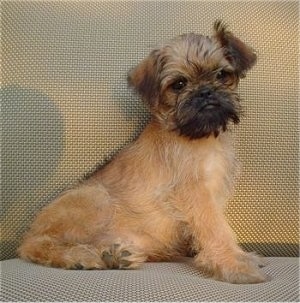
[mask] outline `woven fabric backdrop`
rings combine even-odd
[[[297,1],[50,1],[1,1],[2,17],[2,84],[1,88],[2,126],[2,160],[1,251],[3,259],[13,257],[20,238],[39,209],[54,198],[61,190],[69,186],[100,163],[104,162],[126,144],[135,138],[150,117],[140,100],[128,89],[126,81],[127,71],[141,60],[156,43],[185,32],[196,32],[208,35],[212,33],[212,24],[217,19],[222,18],[234,33],[255,48],[258,54],[258,64],[240,84],[240,92],[245,113],[242,123],[234,129],[237,151],[244,168],[234,197],[228,205],[227,215],[240,243],[265,255],[297,256],[299,217],[298,184],[298,123],[297,118],[299,97],[298,80],[299,65],[298,36],[299,17]]]

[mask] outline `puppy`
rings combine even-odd
[[[193,252],[195,266],[215,279],[232,283],[257,283],[265,281],[266,277],[259,269],[260,259],[253,254],[248,254],[238,247],[233,234],[223,215],[225,202],[231,194],[238,165],[234,153],[227,126],[239,123],[241,108],[236,90],[239,81],[256,62],[256,56],[252,49],[232,34],[221,22],[217,21],[214,26],[214,35],[210,37],[191,33],[180,36],[155,49],[135,68],[129,73],[129,82],[148,106],[152,119],[136,141],[121,151],[111,162],[74,188],[63,193],[39,213],[24,238],[18,252],[21,258],[45,265],[70,269],[132,269],[140,267],[144,261],[163,261]]]

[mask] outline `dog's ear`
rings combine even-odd
[[[153,106],[158,96],[159,92],[158,69],[158,51],[152,51],[147,58],[146,58],[128,73],[128,82],[130,86],[132,86],[147,104],[149,107]]]
[[[245,76],[247,71],[255,65],[257,57],[252,48],[247,45],[239,39],[233,35],[221,21],[217,20],[214,24],[215,35],[214,36],[219,42],[223,48],[224,54],[226,58],[232,65],[236,70],[236,71],[240,78]]]

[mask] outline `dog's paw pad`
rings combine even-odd
[[[70,267],[70,269],[75,270],[80,270],[84,269],[84,266],[82,264],[78,263],[79,264],[74,264],[74,265]]]
[[[128,260],[121,260],[120,263],[119,268],[122,269],[129,269],[131,266],[133,262],[132,262]]]
[[[128,257],[132,255],[129,251],[125,250],[121,252],[121,257]]]
[[[113,252],[108,251],[104,251],[102,254],[101,258],[104,263],[106,264],[107,268],[115,268],[115,259],[112,253]]]
[[[120,257],[121,255],[120,262],[120,269],[127,269],[131,267],[133,263],[133,261],[131,260],[129,260],[130,259],[130,256],[132,256],[132,253],[127,250],[125,250],[121,252]],[[128,260],[128,257],[129,257],[129,258]]]
[[[108,251],[104,251],[102,254],[102,258],[109,260],[113,257],[113,256],[112,252]]]

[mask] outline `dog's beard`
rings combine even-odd
[[[222,131],[226,131],[230,121],[236,124],[240,121],[239,117],[241,112],[239,104],[239,100],[237,94],[233,93],[228,93],[224,91],[219,91],[210,93],[209,97],[197,96],[192,97],[186,101],[179,104],[176,113],[176,129],[180,135],[188,137],[190,139],[197,139],[210,136],[212,133],[216,138],[220,133]]]

